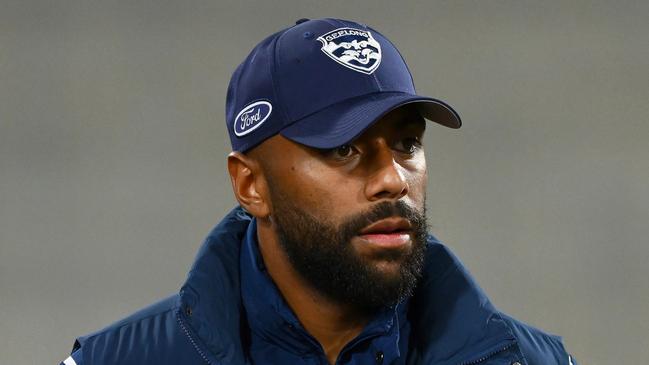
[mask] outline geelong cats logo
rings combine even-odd
[[[321,50],[328,56],[340,64],[351,69],[368,75],[372,73],[379,67],[381,60],[381,47],[378,41],[374,39],[369,31],[360,30],[352,28],[339,28],[321,36],[317,39],[323,44]]]

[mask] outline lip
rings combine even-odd
[[[378,221],[368,226],[361,231],[359,236],[365,243],[376,247],[387,248],[401,248],[410,244],[411,242],[411,230],[412,226],[408,220],[397,217],[393,217]]]
[[[364,228],[360,233],[360,235],[381,235],[397,233],[406,233],[401,231],[407,231],[411,230],[412,226],[409,221],[403,218],[399,217],[391,217],[376,222]]]

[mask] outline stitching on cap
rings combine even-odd
[[[278,105],[278,109],[281,109],[280,114],[282,114],[283,119],[282,124],[283,129],[285,122],[289,120],[287,112],[280,98],[279,86],[275,84],[274,74],[276,70],[279,63],[278,58],[279,47],[280,47],[282,38],[290,28],[288,28],[273,41],[272,57],[272,61],[270,69],[270,75],[272,86],[273,92]]]
[[[416,87],[415,85],[413,76],[411,71],[405,60],[405,59],[401,53],[391,41],[381,33],[378,32],[372,28],[368,26],[368,29],[370,29],[374,32],[379,34],[394,48],[401,59],[407,70],[410,76],[411,83],[413,87],[414,92],[416,93]]]

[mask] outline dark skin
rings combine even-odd
[[[281,187],[295,203],[315,216],[333,222],[363,211],[382,201],[401,201],[418,209],[423,209],[427,176],[424,152],[421,142],[425,128],[425,122],[410,105],[392,110],[350,144],[329,150],[319,150],[296,143],[278,134],[268,139],[247,153],[232,152],[228,157],[228,168],[235,196],[242,207],[257,219],[257,233],[261,254],[268,272],[288,304],[304,327],[321,345],[330,364],[334,364],[344,346],[359,335],[371,316],[345,304],[332,301],[310,286],[291,266],[278,240],[272,216],[274,211],[269,191],[270,182]],[[401,262],[376,259],[371,254],[372,250],[381,249],[365,243],[357,237],[350,242],[358,254],[366,258],[385,275],[397,275]]]

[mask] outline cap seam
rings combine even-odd
[[[380,67],[380,63],[379,65],[371,74],[372,79],[373,79],[376,86],[379,90],[383,91],[383,86],[379,81],[377,77],[376,72]],[[370,30],[376,34],[380,34],[382,38],[389,42],[386,37],[385,37],[380,33],[376,31],[367,25],[363,24],[362,24],[367,30],[369,34]]]
[[[243,72],[242,68],[242,64],[235,69],[236,81],[235,83],[230,83],[234,85],[239,85],[241,77]],[[236,106],[239,98],[237,94],[233,91],[232,99],[232,106]],[[227,121],[228,125],[233,124],[236,120],[228,121],[228,117],[226,113],[226,121]],[[232,114],[233,119],[235,117],[237,112],[235,108]],[[226,99],[226,103],[227,105],[227,101]]]
[[[284,104],[281,98],[279,90],[279,85],[275,81],[275,73],[277,69],[279,63],[278,58],[279,49],[281,42],[282,38],[290,28],[286,29],[275,39],[273,43],[272,55],[272,63],[270,66],[270,77],[273,91],[275,99],[279,108],[279,113],[283,119],[282,125],[291,120],[288,117],[288,113]]]
[[[376,88],[380,90],[379,92],[383,91],[381,86],[378,81],[375,73],[376,69],[373,71],[368,75],[370,80],[369,82],[375,84]],[[336,19],[331,19],[335,22],[339,24],[334,26],[346,28],[350,28],[350,25],[344,22],[348,22],[346,20]],[[365,24],[355,23],[355,24],[359,25],[369,31],[370,27]],[[373,28],[372,31],[374,31]]]
[[[413,87],[413,90],[416,94],[416,86],[414,82],[414,78],[410,69],[403,56],[399,50],[394,44],[394,43],[381,33],[372,28],[368,26],[368,29],[370,29],[374,32],[381,35],[383,39],[385,39],[392,47],[397,53],[401,59],[410,77],[411,83]]]

